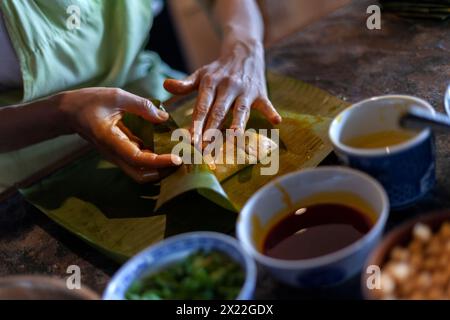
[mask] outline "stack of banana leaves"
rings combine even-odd
[[[401,16],[415,18],[426,18],[444,20],[450,17],[450,0],[379,0],[384,10],[389,12],[393,12]]]

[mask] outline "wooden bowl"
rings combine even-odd
[[[367,280],[370,275],[365,272],[369,266],[373,265],[381,267],[387,262],[390,253],[393,248],[397,246],[406,246],[411,241],[413,228],[416,224],[421,223],[429,226],[435,233],[443,223],[450,220],[450,211],[441,211],[424,215],[408,221],[391,231],[387,235],[383,240],[371,254],[368,259],[362,273],[361,280],[362,291],[364,298],[371,300],[375,300],[379,298],[374,294],[374,290],[371,290],[366,286]]]
[[[69,290],[66,285],[65,281],[61,279],[50,277],[29,275],[31,276],[15,276],[0,278],[0,300],[98,300],[99,296],[91,290],[87,288]]]

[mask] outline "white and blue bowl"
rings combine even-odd
[[[270,271],[275,278],[291,286],[306,288],[332,286],[340,283],[354,276],[361,270],[368,255],[376,245],[381,237],[389,212],[389,201],[383,188],[376,180],[364,173],[344,167],[322,167],[314,169],[307,169],[278,178],[261,189],[245,204],[237,223],[237,235],[243,247],[257,262]],[[301,203],[318,195],[324,195],[320,203],[326,203],[325,195],[332,195],[336,193],[336,197],[328,202],[338,204],[347,204],[347,198],[339,195],[344,194],[350,194],[363,201],[365,205],[369,206],[374,216],[374,224],[370,231],[357,241],[342,249],[319,257],[299,260],[286,260],[269,257],[261,252],[261,245],[265,237],[273,226],[275,220],[279,220],[281,216],[292,212],[289,204],[305,205]],[[289,197],[289,203],[285,200]]]
[[[186,258],[190,255],[200,250],[213,251],[218,251],[227,255],[236,262],[240,264],[245,274],[245,282],[236,300],[250,300],[253,296],[256,284],[257,275],[256,264],[241,248],[237,240],[229,236],[223,234],[212,232],[193,232],[172,237],[146,249],[132,258],[124,265],[120,269],[113,277],[109,283],[103,295],[103,300],[125,300],[125,294],[132,283],[137,280],[157,272],[170,265]]]
[[[401,130],[399,123],[400,117],[411,108],[416,107],[422,108],[432,113],[436,113],[431,105],[424,100],[414,97],[402,95],[388,95],[368,99],[351,106],[336,117],[330,126],[329,135],[337,155],[344,164],[367,173],[378,180],[386,190],[390,200],[390,204],[393,209],[401,209],[415,203],[431,190],[436,181],[435,172],[436,167],[434,137],[429,129],[419,132],[416,136],[401,144],[386,148],[372,149],[362,149],[350,147],[345,143],[350,139],[381,131]]]

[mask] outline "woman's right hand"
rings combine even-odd
[[[125,112],[135,114],[152,123],[161,123],[170,118],[168,114],[154,106],[151,101],[119,89],[111,88],[88,88],[60,93],[59,109],[62,115],[62,124],[68,124],[67,133],[75,131],[92,144],[108,159],[116,164],[127,174],[137,182],[142,183],[157,181],[163,177],[162,169],[181,165],[182,161],[180,157],[168,154],[158,155],[149,150],[143,150],[136,141],[138,141],[123,124],[121,120]]]

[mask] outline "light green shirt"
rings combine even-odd
[[[164,100],[170,96],[164,90],[162,84],[166,77],[179,77],[180,75],[164,64],[156,53],[143,51],[148,38],[153,19],[151,0],[1,0],[0,5],[11,40],[19,58],[23,81],[23,92],[9,92],[0,95],[0,105],[21,101],[29,101],[58,92],[70,89],[98,86],[127,88],[135,93]]]
[[[23,83],[23,91],[0,93],[0,106],[30,101],[65,90],[94,86],[121,87],[138,95],[165,100],[170,96],[163,88],[163,81],[168,77],[177,78],[183,76],[165,65],[156,53],[144,51],[153,19],[151,0],[0,0],[0,7],[14,48],[19,59]],[[22,150],[0,155],[0,192],[72,152],[85,143],[77,136],[67,136],[51,140]],[[75,18],[68,10],[71,4],[79,8],[79,29]]]

